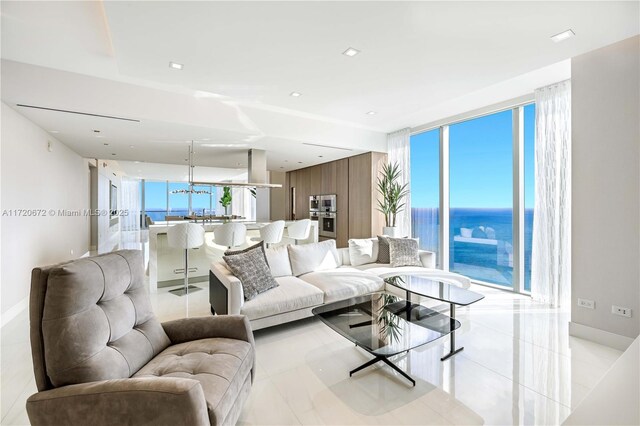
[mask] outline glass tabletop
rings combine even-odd
[[[417,347],[438,339],[450,333],[461,326],[459,322],[445,315],[420,305],[411,303],[394,295],[386,293],[373,293],[337,302],[329,303],[315,308],[311,311],[323,322],[344,337],[373,354],[384,356],[391,356]]]
[[[428,277],[417,275],[399,275],[383,278],[386,283],[415,294],[453,304],[464,306],[474,303],[484,298],[483,295],[460,287],[456,285],[434,280]]]

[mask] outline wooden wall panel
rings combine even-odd
[[[367,153],[356,156],[349,157],[349,238],[366,238],[371,236],[371,153]]]
[[[335,185],[334,192],[337,196],[337,236],[336,241],[337,247],[348,247],[349,229],[349,160],[346,158],[330,163],[335,165]]]
[[[371,175],[371,194],[372,199],[371,220],[371,236],[382,235],[382,229],[385,224],[384,220],[384,216],[381,212],[377,210],[379,194],[377,190],[377,180],[383,166],[387,161],[387,154],[384,153],[372,152]]]
[[[320,194],[337,194],[337,167],[338,163],[343,160],[338,160],[320,165],[321,169],[321,190]],[[348,181],[348,176],[346,178]]]
[[[375,183],[379,171],[386,159],[386,153],[367,153],[287,173],[288,200],[291,196],[291,188],[296,187],[296,219],[308,218],[309,195],[337,194],[337,234],[336,243],[338,247],[347,247],[349,238],[367,238],[381,234],[384,222],[382,214],[376,210],[377,193]]]

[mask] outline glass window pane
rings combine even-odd
[[[420,249],[436,252],[437,265],[440,266],[439,243],[439,204],[440,200],[439,189],[440,184],[439,171],[440,152],[439,148],[440,140],[440,129],[429,131],[411,136],[410,144],[411,154],[411,204],[412,226],[412,236],[419,239]]]
[[[454,271],[478,280],[511,287],[513,282],[512,209],[513,204],[512,127],[512,110],[502,112],[467,121],[450,126],[450,269]]]
[[[189,193],[173,193],[173,191],[186,190],[190,189],[188,183],[169,182],[169,215],[174,216],[184,216],[189,214]]]
[[[524,287],[525,291],[531,291],[531,266],[532,236],[534,212],[535,192],[534,182],[535,178],[535,104],[531,104],[524,107],[524,205],[525,209],[524,216],[524,275],[525,283]]]
[[[167,209],[167,181],[145,181],[145,190],[144,194],[145,200],[145,214],[150,217],[154,221],[164,221]]]
[[[205,185],[200,186],[193,186],[194,191],[200,191],[203,193],[192,193],[192,210],[194,214],[199,215],[209,215],[211,207],[211,186]]]

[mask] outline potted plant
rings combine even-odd
[[[377,190],[381,196],[378,200],[378,210],[384,214],[385,220],[385,227],[383,227],[383,234],[394,237],[398,236],[399,229],[396,226],[396,218],[398,213],[402,211],[405,205],[403,199],[407,196],[409,192],[407,188],[408,184],[401,184],[398,182],[401,172],[399,164],[397,163],[383,165],[380,175],[377,179]]]
[[[229,214],[228,209],[231,204],[232,201],[231,188],[227,186],[223,187],[223,194],[219,202],[224,208],[225,210],[225,216],[229,216]]]

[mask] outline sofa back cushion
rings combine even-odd
[[[348,242],[349,250],[350,264],[354,266],[358,266],[370,263],[375,263],[378,259],[378,250],[379,244],[377,238],[369,238],[367,239],[350,239]]]
[[[337,268],[341,265],[336,247],[335,240],[327,240],[322,242],[316,243],[297,245],[292,245],[288,246],[289,256],[293,275],[298,276],[306,273]]]
[[[289,258],[288,247],[286,246],[278,246],[272,247],[266,250],[266,254],[267,262],[271,271],[272,276],[275,278],[286,276],[291,276],[293,275]]]
[[[47,375],[55,387],[66,385],[111,379],[128,378],[170,344],[169,339],[153,313],[144,280],[144,270],[141,251],[123,250],[99,256],[79,259],[53,268],[49,272],[44,299],[41,325]]]

